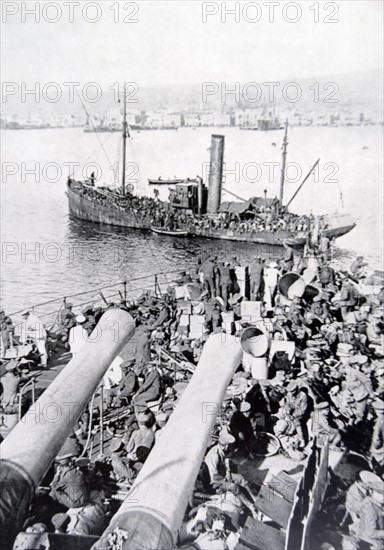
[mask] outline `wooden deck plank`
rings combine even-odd
[[[297,484],[295,480],[287,474],[285,472],[281,471],[273,477],[271,481],[267,483],[274,491],[285,499],[289,502],[293,503]]]
[[[292,507],[292,503],[286,500],[271,488],[264,484],[256,497],[255,507],[283,528],[286,528],[288,523],[289,518]]]
[[[284,532],[274,528],[256,519],[249,517],[242,531],[239,542],[235,550],[242,550],[244,546],[248,549],[257,550],[263,550],[267,549],[280,550],[284,549],[285,536]]]

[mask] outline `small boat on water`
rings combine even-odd
[[[169,236],[174,237],[186,237],[190,235],[189,231],[188,230],[180,229],[168,229],[164,227],[163,228],[159,227],[151,226],[150,228],[152,232],[156,233],[156,234]]]

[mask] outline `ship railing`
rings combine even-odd
[[[19,391],[18,396],[18,420],[19,422],[23,415],[23,397],[27,390],[31,387],[31,405],[35,404],[36,398],[36,378],[38,377],[40,383],[46,383],[50,384],[52,381],[51,379],[47,379],[40,376],[41,371],[35,373],[33,377],[23,385]]]
[[[19,392],[18,411],[18,421],[20,421],[22,414],[23,397],[26,390],[31,386],[31,394],[32,404],[36,403],[35,402],[35,385],[36,381],[34,376],[31,379],[22,386]]]
[[[81,291],[74,293],[70,293],[14,311],[6,315],[11,317],[19,315],[26,309],[28,309],[39,317],[50,331],[57,322],[59,314],[61,310],[65,305],[66,301],[73,302],[73,310],[75,314],[78,307],[91,306],[96,307],[101,306],[105,306],[109,303],[119,303],[122,301],[133,301],[137,299],[140,293],[153,293],[158,296],[161,296],[165,289],[175,281],[176,276],[183,268],[170,271],[150,274],[128,279],[88,290]],[[55,304],[59,306],[52,310]]]

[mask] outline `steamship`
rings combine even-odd
[[[315,163],[295,194],[287,205],[283,206],[284,179],[287,149],[287,122],[285,126],[279,198],[255,197],[245,200],[235,195],[242,202],[221,202],[221,190],[234,194],[222,187],[224,147],[224,135],[212,135],[209,180],[207,188],[200,177],[175,183],[170,191],[169,201],[161,205],[171,212],[184,212],[190,221],[186,227],[177,227],[178,231],[161,231],[168,228],[158,228],[151,226],[151,220],[142,217],[133,207],[126,207],[127,197],[133,195],[127,191],[125,180],[126,141],[129,136],[126,114],[126,99],[124,95],[122,179],[121,189],[97,188],[89,181],[78,181],[69,177],[67,183],[67,192],[70,214],[79,219],[90,222],[151,231],[171,236],[196,237],[281,246],[285,243],[294,247],[303,247],[308,240],[309,230],[243,230],[237,225],[226,227],[215,227],[214,220],[219,220],[226,214],[230,214],[233,220],[257,220],[264,223],[271,212],[276,218],[281,217],[288,212],[287,208],[317,165],[319,161]],[[340,237],[353,229],[356,225],[345,215],[321,217],[317,223],[322,233],[331,239]]]

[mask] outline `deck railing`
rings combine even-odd
[[[17,310],[6,314],[11,317],[16,316],[26,309],[29,309],[38,315],[44,322],[48,329],[50,324],[55,324],[58,314],[67,300],[73,302],[73,309],[89,305],[89,306],[106,305],[106,302],[119,302],[122,300],[133,300],[137,298],[139,293],[151,291],[157,295],[161,295],[163,290],[171,283],[175,281],[175,275],[184,269],[180,267],[179,269],[171,271],[145,275],[91,289],[63,295],[59,297]],[[59,307],[53,310],[49,311],[47,306],[52,306],[56,303]],[[79,299],[81,297],[87,298],[85,299]]]

